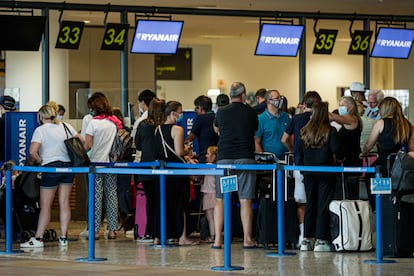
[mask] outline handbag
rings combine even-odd
[[[65,123],[62,122],[63,125],[66,133],[67,138],[64,142],[66,146],[69,157],[71,161],[71,166],[76,167],[87,167],[91,165],[91,162],[84,147],[82,143],[78,137],[74,137]],[[70,133],[71,137],[68,137]]]
[[[410,190],[414,189],[414,158],[410,157],[405,151],[399,151],[396,156],[391,172],[391,177],[392,189],[395,191],[406,190]]]

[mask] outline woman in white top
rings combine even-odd
[[[116,117],[112,115],[112,110],[106,97],[100,93],[94,93],[88,100],[88,106],[91,110],[90,114],[93,115],[93,119],[88,123],[86,130],[85,143],[85,148],[90,151],[90,158],[91,162],[96,162],[103,163],[110,162],[109,155],[117,130],[122,128],[122,124]],[[116,175],[112,174],[96,174],[95,183],[95,239],[99,239],[99,233],[101,225],[102,209],[102,204],[103,198],[105,198],[106,216],[108,224],[108,239],[115,239],[118,220],[118,207],[117,186]]]
[[[61,233],[59,241],[60,246],[67,246],[67,233],[71,215],[69,199],[72,188],[74,174],[68,173],[43,173],[40,188],[40,212],[37,230],[34,237],[25,243],[19,244],[23,248],[27,248],[44,247],[43,234],[50,221],[51,213],[51,208],[56,191],[59,193],[59,209],[60,229]],[[38,120],[41,125],[35,129],[32,138],[30,148],[30,158],[45,167],[70,167],[70,159],[64,141],[67,137],[63,123],[56,118],[56,112],[54,108],[48,105],[43,105],[38,112]],[[78,134],[70,124],[65,123],[72,135],[80,138],[83,143],[84,139]]]

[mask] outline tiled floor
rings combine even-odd
[[[115,241],[102,238],[96,241],[94,252],[88,250],[88,240],[78,237],[79,233],[85,226],[86,222],[72,222],[69,234],[71,240],[67,249],[60,249],[57,242],[47,242],[44,249],[30,249],[25,252],[9,254],[0,253],[0,275],[131,275],[135,274],[142,275],[249,275],[413,275],[414,259],[393,259],[397,262],[390,264],[367,264],[363,261],[376,259],[375,252],[353,253],[326,253],[300,252],[296,250],[285,250],[296,254],[290,256],[276,257],[270,257],[267,253],[277,251],[263,249],[243,250],[241,242],[232,242],[230,266],[240,266],[245,269],[238,271],[213,271],[211,267],[224,265],[223,250],[215,250],[210,248],[210,244],[204,243],[195,246],[158,248],[135,242],[132,237],[126,237],[120,233]],[[87,257],[106,258],[106,261],[92,261],[78,262],[78,258],[89,258]],[[5,250],[5,243],[3,239],[0,243],[0,250]],[[58,224],[52,223],[49,228],[58,229]],[[17,243],[12,245],[15,251],[20,248]]]

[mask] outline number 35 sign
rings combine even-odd
[[[55,48],[72,49],[78,49],[79,47],[80,42],[84,26],[84,22],[62,21],[60,25],[60,28]]]

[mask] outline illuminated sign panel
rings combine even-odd
[[[414,38],[414,29],[383,28],[379,29],[371,54],[371,57],[394,58],[406,59],[409,57],[413,42]]]
[[[320,29],[317,35],[313,51],[314,54],[328,54],[328,55],[332,54],[338,31],[339,30]]]
[[[183,25],[183,21],[167,21],[145,20],[138,20],[136,26],[131,49],[131,53],[158,54],[175,54],[178,46],[182,30]]]
[[[265,24],[262,24],[260,34],[258,39],[256,48],[255,55],[272,56],[296,56],[299,48],[302,36],[304,26],[296,25]]]

